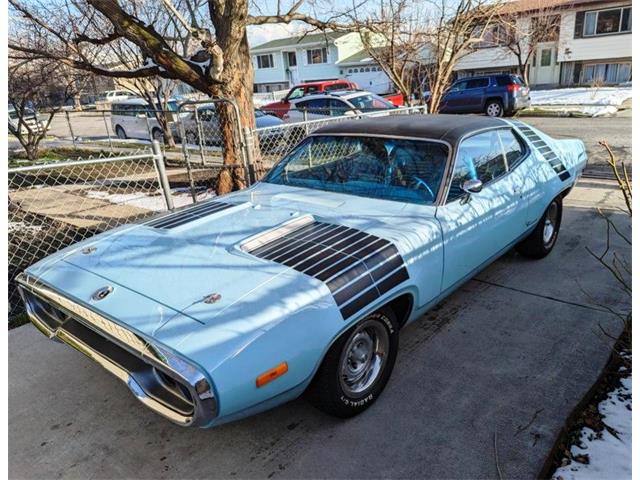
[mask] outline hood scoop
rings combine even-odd
[[[222,211],[235,206],[234,204],[215,201],[208,201],[198,205],[186,208],[171,214],[163,216],[146,223],[147,226],[160,229],[171,229],[179,227],[196,220]]]
[[[251,252],[265,245],[276,241],[314,223],[316,219],[311,215],[304,215],[281,224],[278,227],[261,232],[260,233],[242,241],[239,246],[242,251],[247,252]]]

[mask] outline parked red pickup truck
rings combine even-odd
[[[290,101],[308,95],[339,90],[353,90],[358,89],[358,85],[347,80],[327,80],[329,81],[310,82],[297,85],[291,88],[289,92],[280,101],[271,103],[264,106],[260,109],[266,113],[274,115],[282,119],[290,108]],[[403,99],[401,94],[395,94],[384,97],[396,106],[403,106]]]

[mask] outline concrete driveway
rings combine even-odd
[[[627,301],[607,272],[584,252],[587,245],[599,251],[605,246],[605,225],[594,209],[597,205],[610,213],[622,200],[610,182],[583,183],[566,199],[560,241],[550,256],[540,261],[527,261],[510,252],[425,317],[402,330],[400,355],[390,382],[378,402],[360,416],[343,422],[322,414],[301,399],[257,416],[210,430],[194,430],[177,427],[144,409],[120,382],[69,347],[48,341],[30,325],[9,332],[9,475],[13,478],[180,478],[206,477],[227,478],[498,478],[497,465],[505,478],[535,478],[569,412],[591,385],[607,360],[609,340],[599,332],[598,324],[616,336],[621,325],[602,305],[621,310]],[[613,247],[620,253],[630,253],[616,240]],[[616,213],[617,221],[629,223],[625,217]]]

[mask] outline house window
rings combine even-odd
[[[289,67],[293,67],[297,66],[297,60],[296,53],[294,52],[287,52],[287,62]]]
[[[550,49],[542,49],[540,55],[540,67],[546,67],[551,66],[552,61],[551,63],[552,50]]]
[[[272,54],[267,54],[265,55],[259,55],[255,58],[257,58],[257,68],[260,69],[273,68],[273,58]]]
[[[601,63],[595,64],[587,64],[583,66],[580,83],[586,84],[598,81],[613,84],[629,81],[631,78],[631,63],[611,63],[609,64]]]
[[[630,7],[612,9],[586,12],[584,20],[584,36],[604,35],[631,31],[632,13]]]
[[[307,64],[323,64],[327,63],[327,49],[323,47],[318,49],[311,49],[306,51],[307,55]]]

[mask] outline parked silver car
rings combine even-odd
[[[200,105],[191,113],[180,118],[184,129],[184,136],[187,144],[198,145],[201,141],[203,145],[220,145],[222,141],[222,133],[216,105],[212,103]],[[283,124],[283,120],[256,109],[254,111],[258,136],[262,150],[273,150],[282,144],[287,138],[287,133],[285,129],[279,127]],[[172,126],[174,138],[181,140],[182,134],[178,123]]]

